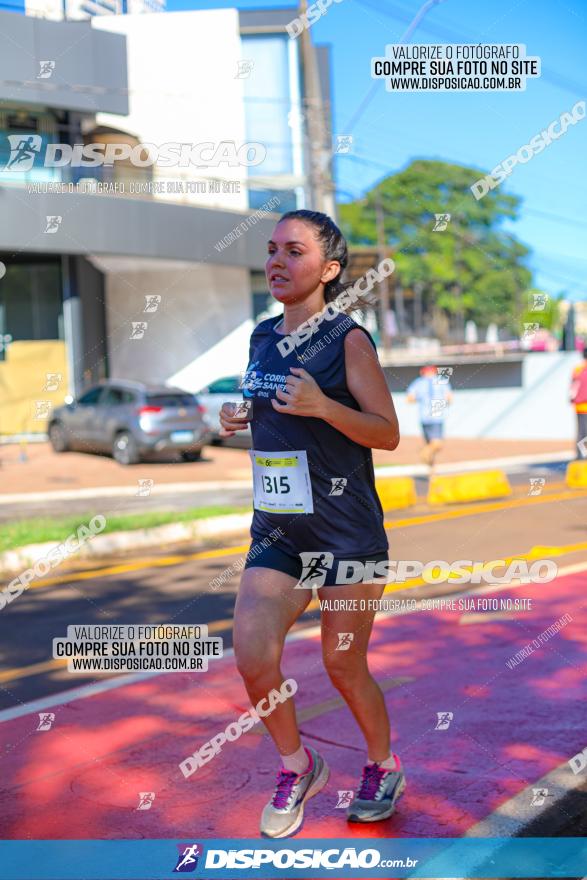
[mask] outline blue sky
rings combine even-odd
[[[349,201],[349,193],[359,196],[380,178],[404,168],[413,158],[429,158],[465,164],[488,172],[581,99],[587,100],[587,73],[584,62],[587,31],[587,3],[583,0],[495,0],[475,3],[470,0],[445,0],[429,11],[410,42],[525,43],[528,55],[542,57],[542,77],[527,79],[526,92],[388,93],[383,82],[350,133],[349,124],[371,87],[370,58],[385,55],[385,44],[399,41],[423,0],[343,0],[333,4],[311,30],[314,42],[331,45],[334,134],[354,134],[353,154],[336,156],[336,177],[340,201]],[[523,198],[519,221],[510,225],[516,236],[533,250],[529,263],[536,285],[553,295],[564,291],[573,299],[587,300],[587,184],[585,162],[587,155],[587,118],[568,128],[567,133],[524,165],[518,165],[500,188]],[[168,0],[168,10],[235,7],[245,9],[296,5],[244,0],[235,3],[189,0]]]

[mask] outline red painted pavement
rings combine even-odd
[[[408,786],[394,818],[371,826],[346,826],[344,811],[335,809],[337,791],[355,788],[364,758],[361,737],[348,709],[336,709],[301,725],[308,743],[318,746],[332,769],[328,786],[308,804],[302,838],[458,836],[514,795],[587,746],[584,718],[587,639],[586,572],[562,577],[547,585],[534,585],[492,594],[497,598],[533,597],[533,610],[508,619],[459,626],[460,612],[421,612],[377,621],[373,632],[369,662],[376,677],[409,676],[414,680],[385,693],[392,720],[394,748],[404,760]],[[249,734],[225,746],[217,757],[186,780],[177,765],[249,707],[232,656],[214,663],[196,679],[187,674],[168,674],[50,709],[57,714],[51,730],[37,733],[37,713],[0,723],[0,756],[1,839],[63,839],[256,837],[259,814],[270,793],[278,761],[270,740]],[[297,704],[300,710],[336,696],[321,665],[319,638],[291,641],[285,650],[284,673],[300,682]],[[573,620],[513,670],[506,661],[567,612]],[[435,730],[437,711],[455,713],[449,730]],[[140,791],[157,793],[151,810],[137,811]]]

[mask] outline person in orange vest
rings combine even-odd
[[[587,345],[583,351],[584,361],[573,370],[572,378],[570,400],[574,404],[577,417],[577,428],[578,432],[577,443],[578,452],[577,458],[587,458]]]

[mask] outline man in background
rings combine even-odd
[[[424,439],[424,445],[421,451],[421,460],[433,469],[437,457],[443,446],[444,430],[444,422],[447,409],[453,398],[452,391],[448,377],[443,370],[431,365],[420,368],[420,376],[411,383],[407,390],[407,402],[412,403],[418,403],[421,427]]]
[[[583,362],[576,367],[573,372],[572,377],[570,398],[575,407],[577,418],[577,445],[578,449],[577,458],[583,458],[587,457],[587,345],[583,351]]]

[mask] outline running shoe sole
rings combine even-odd
[[[329,768],[323,758],[323,767],[319,775],[309,788],[300,806],[299,812],[294,822],[285,830],[278,834],[272,835],[261,832],[262,836],[267,837],[272,839],[283,838],[291,835],[297,831],[303,822],[305,803],[312,797],[320,792],[324,787],[328,781],[330,773]]]
[[[353,823],[364,823],[381,821],[390,817],[395,811],[396,803],[402,795],[406,787],[406,782],[405,777],[403,777],[398,785],[394,794],[393,800],[389,808],[384,812],[363,818],[361,818],[357,815],[351,814],[347,816],[347,821]]]

